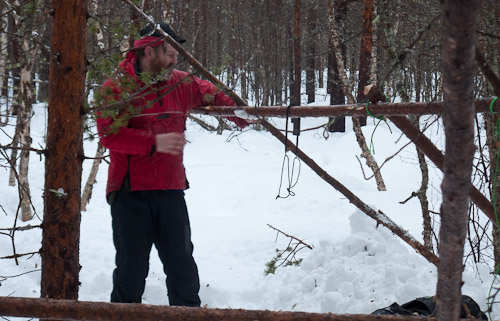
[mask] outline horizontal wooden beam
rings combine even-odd
[[[0,297],[0,316],[9,317],[42,318],[49,318],[53,320],[82,320],[109,321],[113,320],[130,321],[168,320],[173,321],[256,321],[344,321],[407,321],[411,320],[428,321],[435,321],[435,318],[427,317],[420,317],[416,319],[412,316],[394,316],[351,314],[326,314],[299,312],[279,312],[259,310],[225,309],[216,309],[162,306],[157,305],[112,303],[35,298]],[[470,321],[478,319],[469,319]]]
[[[259,106],[255,107],[245,106],[206,106],[193,109],[190,113],[223,116],[238,116],[243,118],[245,114],[250,116],[271,117],[288,117],[331,117],[354,116],[385,116],[408,115],[419,115],[442,114],[443,102],[439,102],[410,102],[388,103],[369,104],[367,109],[366,104],[321,106],[294,106],[290,107],[282,106]],[[490,104],[494,98],[480,99],[475,101],[475,108],[477,113],[490,112]],[[500,114],[500,100],[494,102],[493,111]]]

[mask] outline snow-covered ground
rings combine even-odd
[[[357,209],[343,196],[302,163],[297,184],[293,189],[295,196],[277,199],[284,156],[284,146],[267,132],[251,130],[220,135],[208,133],[195,124],[188,121],[185,163],[191,188],[185,192],[191,221],[195,257],[200,271],[202,304],[210,308],[235,308],[344,313],[368,313],[396,302],[401,304],[420,296],[435,294],[437,269],[384,227],[377,227],[375,222]],[[373,179],[365,180],[356,156],[360,154],[353,132],[330,134],[328,139],[323,138],[323,129],[302,132],[298,145],[329,173],[376,210],[381,210],[420,241],[423,223],[417,198],[400,204],[420,187],[420,174],[414,146],[409,145],[381,169],[388,191],[379,192]],[[108,164],[102,162],[88,209],[82,214],[80,254],[81,274],[80,301],[108,301],[112,285],[111,277],[114,266],[114,255],[109,208],[104,197]],[[20,258],[18,266],[13,259],[0,260],[0,296],[40,297],[40,256]],[[392,125],[380,124],[376,127],[372,118],[363,130],[369,143],[373,134],[374,156],[380,164],[409,141]],[[464,274],[463,293],[473,297],[485,311],[492,280],[489,266],[467,264]],[[289,240],[270,228],[268,224],[313,246],[312,250],[305,248],[297,255],[304,260],[299,266],[279,267],[275,274],[265,275],[266,263],[272,260],[277,249],[284,250]],[[165,278],[154,248],[143,302],[151,304],[167,304]],[[8,171],[0,167],[0,204],[6,212],[0,211],[0,228],[12,227],[18,202],[17,187],[7,187]],[[43,215],[42,195],[44,172],[44,161],[33,153],[30,165],[30,182],[33,199],[38,215]],[[17,232],[15,237],[17,253],[37,251],[40,247],[41,231]],[[46,115],[42,105],[38,105],[33,122],[33,146],[44,145]],[[431,166],[431,187],[429,194],[431,206],[439,210],[440,172]],[[10,237],[0,235],[0,257],[13,254]],[[85,141],[85,154],[94,156],[97,141]],[[302,128],[313,127],[327,119],[303,119]],[[83,183],[86,181],[91,161],[85,161]],[[285,194],[287,168],[285,168],[281,195]],[[0,143],[5,144],[11,140],[0,132]],[[500,308],[494,307],[493,318],[500,319]],[[284,128],[284,120],[274,119],[277,128]],[[13,133],[13,127],[2,127],[8,133]],[[290,169],[294,158],[293,154],[289,154]],[[41,221],[36,218],[29,224],[37,224]],[[21,276],[2,278],[26,273]]]

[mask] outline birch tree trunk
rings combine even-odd
[[[89,176],[85,185],[84,190],[82,194],[81,207],[81,211],[86,211],[86,207],[90,200],[92,193],[93,186],[96,182],[96,178],[101,161],[105,151],[105,147],[100,143],[98,143],[98,147],[96,152],[94,161],[90,171]]]
[[[7,58],[6,60],[8,54],[7,49],[7,36],[5,32],[0,32],[0,106],[5,106],[5,121],[2,121],[2,110],[0,107],[0,126],[6,125],[8,121],[8,109],[7,96],[3,94],[7,92],[7,72],[6,68]],[[6,4],[0,2],[0,25],[5,27],[8,23],[7,15],[3,15],[6,10]]]
[[[45,171],[44,206],[44,213],[42,247],[40,251],[42,260],[41,298],[51,298],[77,300],[79,284],[79,260],[81,188],[81,181],[83,150],[83,118],[85,90],[86,58],[85,54],[86,42],[87,2],[78,0],[52,0],[51,5],[53,14],[51,44],[49,101]]]
[[[443,116],[446,137],[444,167],[444,175],[442,185],[441,225],[440,230],[438,279],[436,297],[438,321],[451,320],[459,320],[460,311],[464,245],[467,231],[469,199],[473,158],[475,150],[474,141],[474,99],[473,95],[475,68],[475,40],[474,36],[477,25],[477,16],[481,2],[477,0],[465,0],[459,1],[445,0],[443,5],[442,50],[443,88],[445,106]]]
[[[22,47],[25,61],[23,62],[21,70],[21,86],[20,90],[21,100],[21,105],[20,112],[18,115],[20,121],[19,136],[19,142],[21,147],[31,147],[32,139],[30,135],[31,127],[33,93],[32,82],[32,71],[35,48],[29,48],[28,38],[24,38]],[[31,219],[33,215],[31,208],[30,191],[28,175],[29,169],[29,161],[30,151],[26,150],[21,151],[19,166],[19,187],[21,204],[22,220],[27,221]]]
[[[31,130],[32,106],[34,100],[33,79],[33,66],[37,48],[39,42],[27,36],[22,38],[22,44],[21,46],[22,54],[19,61],[21,70],[20,73],[20,81],[19,98],[17,100],[20,104],[15,136],[21,147],[26,148],[31,147],[32,139],[30,134]],[[30,152],[27,150],[22,150],[20,154],[18,177],[19,181],[19,196],[21,204],[21,218],[24,222],[29,220],[33,217],[31,206],[29,179],[28,173],[29,171],[29,164]],[[36,8],[33,8],[30,19],[25,20],[20,27],[25,35],[30,35],[38,34],[37,26],[40,15],[36,12]],[[16,0],[14,4],[20,7],[20,2]],[[16,20],[16,25],[20,22]]]

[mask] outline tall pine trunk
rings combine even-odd
[[[79,274],[79,255],[81,184],[83,149],[83,115],[85,92],[86,59],[85,54],[86,37],[87,5],[86,1],[70,0],[53,0],[51,10],[53,14],[51,43],[49,100],[45,173],[44,206],[43,234],[41,251],[42,263],[41,298],[78,300]]]
[[[364,6],[362,13],[362,28],[359,65],[359,78],[356,102],[365,102],[364,87],[368,85],[370,80],[370,68],[372,60],[372,54],[373,42],[372,37],[373,31],[373,27],[372,23],[374,11],[374,0],[363,0]],[[359,117],[359,124],[362,126],[366,125],[367,117]]]

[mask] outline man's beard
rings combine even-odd
[[[158,59],[155,59],[151,61],[151,72],[154,74],[158,81],[162,81],[169,80],[171,76],[172,72],[174,68],[174,64],[170,63],[166,68]]]

